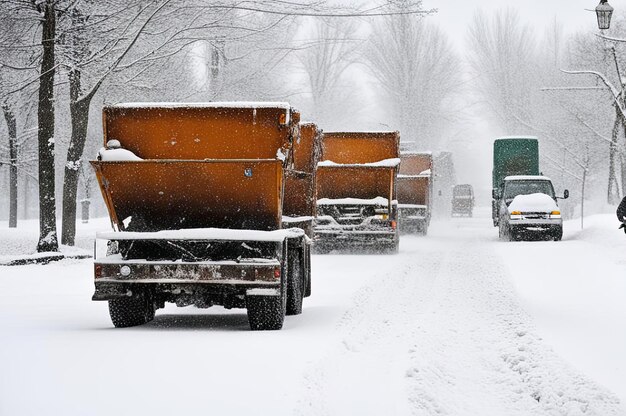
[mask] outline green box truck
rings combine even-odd
[[[539,156],[538,139],[533,136],[517,136],[513,137],[505,137],[497,138],[494,142],[493,152],[492,191],[492,217],[494,226],[498,226],[498,211],[505,177],[515,175],[539,175]]]

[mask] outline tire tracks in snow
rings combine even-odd
[[[557,356],[535,333],[530,317],[520,306],[504,265],[492,251],[489,242],[481,242],[473,238],[463,244],[451,244],[437,278],[431,311],[432,317],[426,320],[416,333],[410,368],[407,373],[412,387],[409,397],[415,415],[624,415],[614,395],[578,373]]]
[[[311,366],[305,377],[308,395],[301,400],[296,413],[303,415],[372,414],[410,414],[410,405],[407,398],[405,373],[409,365],[409,358],[412,335],[411,329],[433,298],[430,292],[437,274],[435,270],[440,267],[441,256],[435,251],[427,253],[420,252],[423,261],[417,264],[412,257],[416,252],[405,252],[393,257],[381,257],[381,261],[393,261],[395,269],[357,290],[349,307],[335,326],[336,344],[329,346],[329,351],[322,361]]]
[[[472,231],[466,233],[455,240],[448,238],[404,239],[401,255],[391,258],[395,270],[367,283],[356,292],[350,305],[336,325],[334,339],[322,361],[312,364],[305,375],[306,396],[301,399],[295,415],[330,415],[349,414],[372,415],[556,415],[625,415],[616,397],[567,365],[536,335],[530,317],[521,307],[502,261],[493,251],[491,244],[499,244]]]

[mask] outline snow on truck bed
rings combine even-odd
[[[98,152],[98,160],[105,161],[139,161],[144,160],[137,156],[132,152],[128,150],[120,148],[111,149],[107,149],[103,147]]]
[[[376,162],[366,163],[344,164],[334,162],[330,160],[322,161],[317,164],[318,167],[395,167],[399,165],[401,161],[400,158],[389,158],[391,159],[386,159]]]
[[[248,102],[244,101],[234,101],[232,102],[193,102],[189,103],[171,102],[138,102],[120,103],[110,106],[114,108],[122,108],[126,109],[139,108],[220,108],[248,108],[252,109],[257,108],[279,108],[287,111],[292,107],[286,102],[256,102],[252,101]]]
[[[288,238],[296,238],[304,235],[304,231],[299,228],[293,228],[269,231],[208,228],[201,229],[168,230],[153,232],[116,232],[112,231],[106,232],[100,232],[96,234],[96,239],[115,240],[212,240],[235,241],[257,241],[280,242]]]
[[[511,176],[507,176],[503,179],[506,181],[517,180],[542,180],[551,181],[550,178],[540,175],[512,175]]]
[[[379,205],[384,206],[388,205],[388,199],[383,197],[377,197],[371,199],[349,198],[342,198],[336,199],[326,198],[318,199],[317,202],[318,205]],[[392,200],[392,204],[397,204],[397,200]]]

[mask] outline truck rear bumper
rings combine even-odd
[[[356,231],[334,230],[314,230],[313,246],[316,251],[324,251],[336,249],[370,248],[374,249],[383,248],[389,248],[395,246],[398,240],[398,233],[395,231]]]
[[[133,295],[133,290],[139,288],[152,290],[161,293],[173,295],[198,291],[208,294],[246,295],[247,291],[251,289],[271,289],[280,288],[282,272],[280,262],[271,260],[262,262],[238,263],[234,261],[185,263],[177,262],[105,261],[95,263],[95,292],[92,300],[106,300]]]

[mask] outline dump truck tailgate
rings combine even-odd
[[[279,160],[197,161],[147,160],[130,162],[92,162],[105,201],[113,223],[121,230],[127,228],[122,224],[125,219],[130,218],[130,230],[149,231],[188,228],[222,228],[272,230],[281,228],[283,168]]]

